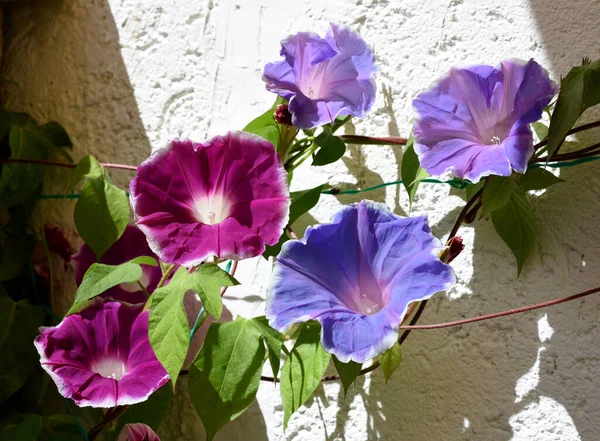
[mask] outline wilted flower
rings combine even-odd
[[[148,245],[144,234],[136,226],[128,225],[122,235],[105,253],[98,263],[110,265],[119,265],[140,256],[148,256],[158,259]],[[141,303],[147,300],[145,295],[140,289],[138,283],[124,283],[106,291],[103,296],[110,297],[130,303]],[[75,272],[76,284],[80,285],[86,272],[92,264],[97,262],[96,255],[85,243],[72,258],[72,262]],[[162,272],[159,266],[142,265],[143,273],[141,282],[151,294],[154,291],[162,276]]]
[[[444,247],[431,233],[425,217],[399,217],[390,212],[384,204],[364,201],[345,207],[334,216],[332,223],[307,228],[304,239],[286,242],[277,258],[267,297],[267,316],[272,327],[282,332],[294,323],[315,319],[322,324],[322,346],[343,362],[350,360],[363,362],[385,351],[395,343],[398,337],[398,328],[410,303],[427,299],[437,292],[446,289],[456,281],[451,267],[439,260],[437,252]]]
[[[432,175],[439,175],[450,169],[455,176],[477,182],[482,177],[490,175],[509,176],[513,170],[524,174],[529,159],[534,152],[532,135],[529,124],[540,119],[544,108],[550,102],[557,89],[555,83],[550,80],[546,71],[535,61],[508,60],[501,63],[499,68],[481,65],[465,69],[454,68],[434,86],[418,95],[413,104],[416,114],[414,126],[414,148],[424,169]]]
[[[333,122],[336,117],[351,115],[363,118],[374,103],[376,87],[374,81],[375,67],[373,53],[362,39],[345,27],[332,24],[324,39],[313,33],[299,33],[281,42],[282,48],[280,54],[286,59],[265,65],[263,77],[268,90],[288,100],[293,124],[300,129],[309,129]]]
[[[56,384],[60,394],[67,398],[71,398],[78,406],[109,407],[133,404],[144,401],[155,391],[169,380],[169,376],[156,357],[151,347],[148,337],[148,322],[149,310],[142,311],[142,305],[132,305],[115,301],[97,298],[90,306],[78,313],[68,316],[57,326],[40,328],[41,335],[36,338],[34,343],[40,355],[41,364]]]
[[[127,424],[124,426],[117,439],[117,441],[160,441],[160,439],[152,429],[148,426],[139,422],[134,424]]]
[[[163,261],[189,266],[197,265],[212,256],[237,260],[261,255],[267,245],[276,244],[288,219],[289,197],[286,174],[272,145],[260,137],[242,132],[230,132],[223,137],[217,137],[203,144],[188,141],[174,141],[166,148],[156,152],[138,168],[137,174],[130,186],[132,203],[138,226],[146,235],[150,247]]]

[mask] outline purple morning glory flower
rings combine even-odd
[[[148,426],[139,422],[134,424],[127,424],[124,426],[117,439],[117,441],[160,441],[160,439],[152,429]]]
[[[475,183],[481,178],[490,175],[509,176],[513,170],[524,174],[528,161],[534,152],[532,133],[528,125],[540,119],[543,111],[557,91],[555,83],[549,79],[548,73],[536,61],[506,60],[497,68],[481,65],[465,69],[454,68],[430,89],[423,92],[412,102],[416,114],[414,129],[414,148],[424,169],[432,175],[439,175],[449,170],[457,177],[467,179]]]
[[[136,227],[129,224],[122,235],[105,253],[98,263],[110,265],[118,265],[140,256],[149,256],[158,260],[157,256],[153,253],[147,243],[145,235]],[[125,283],[106,291],[102,296],[131,303],[144,303],[147,299],[145,295],[139,288],[138,283]],[[85,243],[72,258],[72,264],[74,268],[77,286],[80,285],[86,272],[92,264],[97,262],[96,255]],[[143,274],[141,281],[150,293],[154,291],[162,275],[161,268],[142,264]]]
[[[55,383],[61,396],[72,399],[79,407],[110,407],[133,404],[144,401],[155,391],[169,380],[169,376],[156,357],[151,347],[148,337],[148,322],[149,310],[142,311],[143,305],[133,305],[100,298],[96,298],[89,307],[76,314],[68,316],[57,326],[40,328],[41,334],[35,339],[34,343],[40,355],[41,365],[48,373]]]
[[[372,51],[360,37],[345,27],[331,24],[326,36],[322,38],[316,34],[301,32],[281,42],[282,48],[280,54],[286,59],[265,65],[263,76],[267,89],[288,100],[293,124],[300,129],[309,129],[333,122],[337,117],[351,115],[363,118],[374,103],[376,89],[374,79],[376,69]]]
[[[444,247],[431,233],[425,217],[402,217],[394,215],[385,205],[368,201],[362,201],[357,204],[346,206],[333,217],[332,223],[308,228],[303,239],[286,242],[277,258],[267,297],[267,316],[271,327],[284,332],[291,324],[316,319],[322,324],[321,342],[324,348],[342,361],[364,362],[387,350],[398,340],[398,328],[410,303],[427,299],[437,292],[447,289],[456,281],[450,266],[440,261],[437,252]]]
[[[257,256],[264,252],[265,246],[277,243],[287,222],[290,202],[286,173],[272,145],[260,137],[242,132],[230,132],[204,143],[189,141],[174,141],[166,148],[156,152],[138,167],[137,175],[130,185],[132,203],[138,226],[145,233],[150,247],[163,261],[188,266],[197,265],[212,257],[238,260]]]

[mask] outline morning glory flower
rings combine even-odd
[[[512,59],[502,62],[498,68],[480,65],[465,69],[454,68],[435,85],[418,95],[412,104],[416,114],[414,126],[414,148],[424,169],[431,175],[440,175],[449,170],[457,177],[477,182],[483,177],[490,175],[508,176],[514,171],[521,173],[526,171],[528,161],[534,152],[532,134],[529,124],[540,119],[543,111],[557,91],[555,83],[549,79],[548,72],[533,60],[527,62]]]
[[[98,263],[110,265],[118,265],[140,256],[149,256],[158,260],[157,256],[153,253],[147,243],[145,235],[136,227],[129,224],[120,238],[107,250]],[[106,291],[102,296],[133,303],[144,303],[147,299],[137,283],[124,283]],[[74,269],[77,286],[80,285],[86,272],[92,264],[97,262],[96,255],[85,243],[72,258],[72,264]],[[151,294],[154,291],[162,276],[162,272],[159,266],[142,265],[143,273],[141,282]]]
[[[104,408],[138,403],[144,401],[155,391],[169,380],[169,376],[156,357],[151,347],[148,337],[148,322],[149,310],[142,311],[144,305],[133,305],[96,297],[91,305],[78,313],[68,316],[57,326],[40,328],[41,334],[33,341],[39,353],[41,364],[55,383],[61,396],[72,399],[79,407],[91,406]]]
[[[134,424],[125,424],[116,441],[160,441],[160,439],[152,429],[148,426],[139,422]]]
[[[230,132],[224,136],[218,136],[205,143],[174,140],[168,147],[156,152],[139,166],[136,176],[130,186],[132,204],[138,226],[145,233],[150,247],[163,261],[188,266],[198,265],[209,258],[230,259],[238,260],[258,256],[264,252],[265,246],[277,243],[287,222],[290,202],[286,173],[272,145],[260,137],[242,132]]]
[[[371,108],[374,102],[376,89],[374,79],[376,69],[372,51],[362,39],[345,27],[331,24],[325,38],[313,33],[301,32],[282,41],[281,53],[285,60],[267,64],[264,69],[263,77],[267,89],[288,100],[293,124],[300,129],[309,129],[333,122],[337,117],[350,115],[363,118]]]
[[[277,259],[267,297],[267,317],[272,328],[283,332],[292,324],[314,319],[322,324],[321,342],[324,348],[343,362],[349,361],[364,362],[389,349],[398,340],[398,327],[411,303],[427,299],[437,292],[448,289],[456,280],[450,266],[440,261],[437,253],[445,247],[431,233],[426,217],[403,217],[394,215],[384,204],[367,201],[362,202],[345,207],[333,217],[332,223],[308,228],[303,239],[285,242]]]

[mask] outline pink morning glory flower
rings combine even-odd
[[[526,170],[528,161],[534,152],[532,134],[529,124],[541,119],[542,111],[556,93],[557,87],[549,78],[548,74],[536,61],[506,60],[497,68],[481,65],[465,69],[454,68],[435,85],[418,95],[412,104],[416,114],[414,125],[414,148],[424,169],[432,175],[439,175],[449,170],[457,177],[475,182],[488,175],[509,176],[513,170],[522,174]]]
[[[124,426],[117,439],[117,441],[160,441],[160,439],[152,429],[148,426],[139,422],[134,424],[127,424]]]
[[[444,248],[440,241],[432,235],[426,217],[403,217],[395,215],[383,204],[363,201],[343,208],[333,218],[332,223],[308,228],[303,239],[285,242],[277,259],[267,296],[267,318],[274,329],[284,331],[292,324],[314,319],[322,324],[321,342],[323,347],[343,362],[349,361],[364,362],[389,349],[398,340],[398,327],[411,303],[427,299],[437,292],[448,289],[456,280],[450,266],[440,261],[437,253]]]
[[[105,408],[138,403],[144,401],[155,391],[169,380],[169,376],[156,357],[151,347],[148,337],[148,322],[149,310],[142,311],[143,305],[133,305],[101,298],[97,298],[90,306],[78,313],[68,316],[57,326],[40,328],[41,334],[35,339],[34,343],[40,355],[41,365],[48,373],[55,383],[61,396],[72,399],[80,408],[88,406]]]
[[[122,235],[105,253],[98,263],[110,265],[118,265],[140,256],[149,256],[159,260],[148,245],[144,234],[136,226],[128,225]],[[144,303],[147,299],[137,283],[125,283],[108,290],[102,295],[106,297],[111,297],[116,300],[121,300],[130,303]],[[76,284],[80,285],[86,272],[92,264],[97,262],[95,254],[85,243],[72,258],[72,262],[75,272]],[[143,273],[141,282],[151,294],[154,291],[163,274],[159,266],[142,265]]]
[[[230,132],[223,136],[218,136],[204,143],[189,141],[174,141],[166,148],[158,151],[139,166],[136,176],[130,186],[132,203],[138,226],[145,233],[150,247],[163,261],[193,267],[212,257],[238,260],[258,256],[264,252],[265,246],[277,243],[287,222],[290,202],[286,173],[272,145],[260,137],[242,132]]]
[[[337,117],[351,115],[363,118],[374,104],[376,88],[374,80],[376,68],[372,51],[362,39],[344,26],[332,24],[324,38],[312,33],[301,32],[282,41],[280,53],[284,60],[267,64],[264,69],[263,79],[266,83],[266,88],[289,101],[289,110],[292,114],[293,125],[302,129],[309,129],[333,122]]]

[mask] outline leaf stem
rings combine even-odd
[[[176,264],[170,264],[165,270],[157,286],[157,289],[163,286],[176,268]]]
[[[117,406],[109,410],[105,415],[102,422],[93,427],[88,433],[88,437],[89,441],[95,441],[99,434],[111,423],[116,420],[125,413],[129,406],[125,405],[123,406]]]
[[[147,300],[150,296],[150,294],[146,288],[140,280],[138,280],[137,283],[141,290],[144,294]]]

